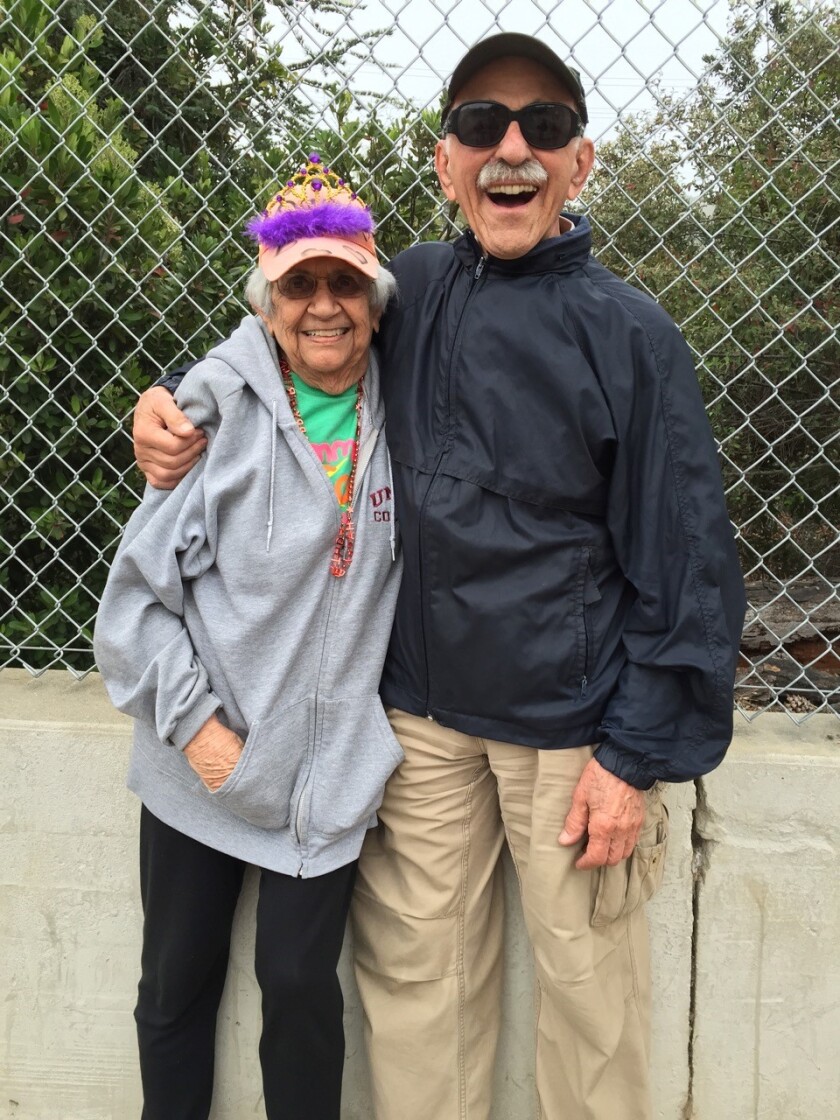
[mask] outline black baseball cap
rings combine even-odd
[[[588,123],[588,115],[579,72],[565,63],[547,46],[535,37],[517,33],[500,33],[480,42],[468,50],[455,69],[447,89],[447,102],[441,114],[441,123],[443,124],[459,91],[474,74],[493,61],[506,57],[518,57],[530,59],[539,63],[559,78],[575,100],[580,117],[584,124]]]

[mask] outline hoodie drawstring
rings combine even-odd
[[[386,443],[386,457],[388,468],[389,486],[392,498],[392,510],[390,524],[390,531],[389,538],[392,562],[396,561],[396,539],[395,535],[396,505],[394,493],[393,475],[390,454],[387,448],[387,440]],[[384,439],[385,435],[385,426],[383,425],[379,437]]]
[[[272,403],[271,461],[270,466],[270,480],[268,506],[267,532],[266,543],[266,552],[269,552],[273,532],[274,510],[275,471],[277,426],[277,402],[275,398]]]

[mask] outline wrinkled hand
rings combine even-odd
[[[570,846],[578,843],[588,833],[585,850],[576,862],[576,868],[591,869],[605,865],[616,865],[631,854],[636,844],[645,818],[646,806],[644,793],[620,779],[605,769],[593,758],[588,762],[581,775],[573,795],[571,807],[558,840],[561,845]]]
[[[213,715],[186,746],[184,752],[190,764],[209,790],[215,791],[227,780],[239,759],[243,748],[243,741],[233,732],[225,726]]]
[[[178,408],[170,392],[160,385],[149,389],[140,396],[135,409],[133,431],[135,456],[139,467],[151,485],[160,489],[173,489],[197,462],[206,446],[206,439],[202,431],[196,428]]]

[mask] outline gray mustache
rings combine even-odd
[[[496,186],[510,184],[525,184],[539,187],[548,182],[548,174],[543,166],[535,159],[530,159],[518,165],[512,165],[501,159],[496,159],[483,166],[477,178],[477,184],[479,188],[486,191]]]

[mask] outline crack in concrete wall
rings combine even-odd
[[[687,1063],[688,1067],[688,1086],[681,1120],[695,1120],[694,1103],[694,1053],[697,1000],[697,960],[698,956],[701,894],[707,872],[710,865],[712,850],[717,844],[707,836],[704,831],[713,814],[709,808],[705,786],[702,777],[695,780],[695,804],[692,816],[691,843],[692,847],[692,875],[693,881],[690,980],[689,1025]]]

